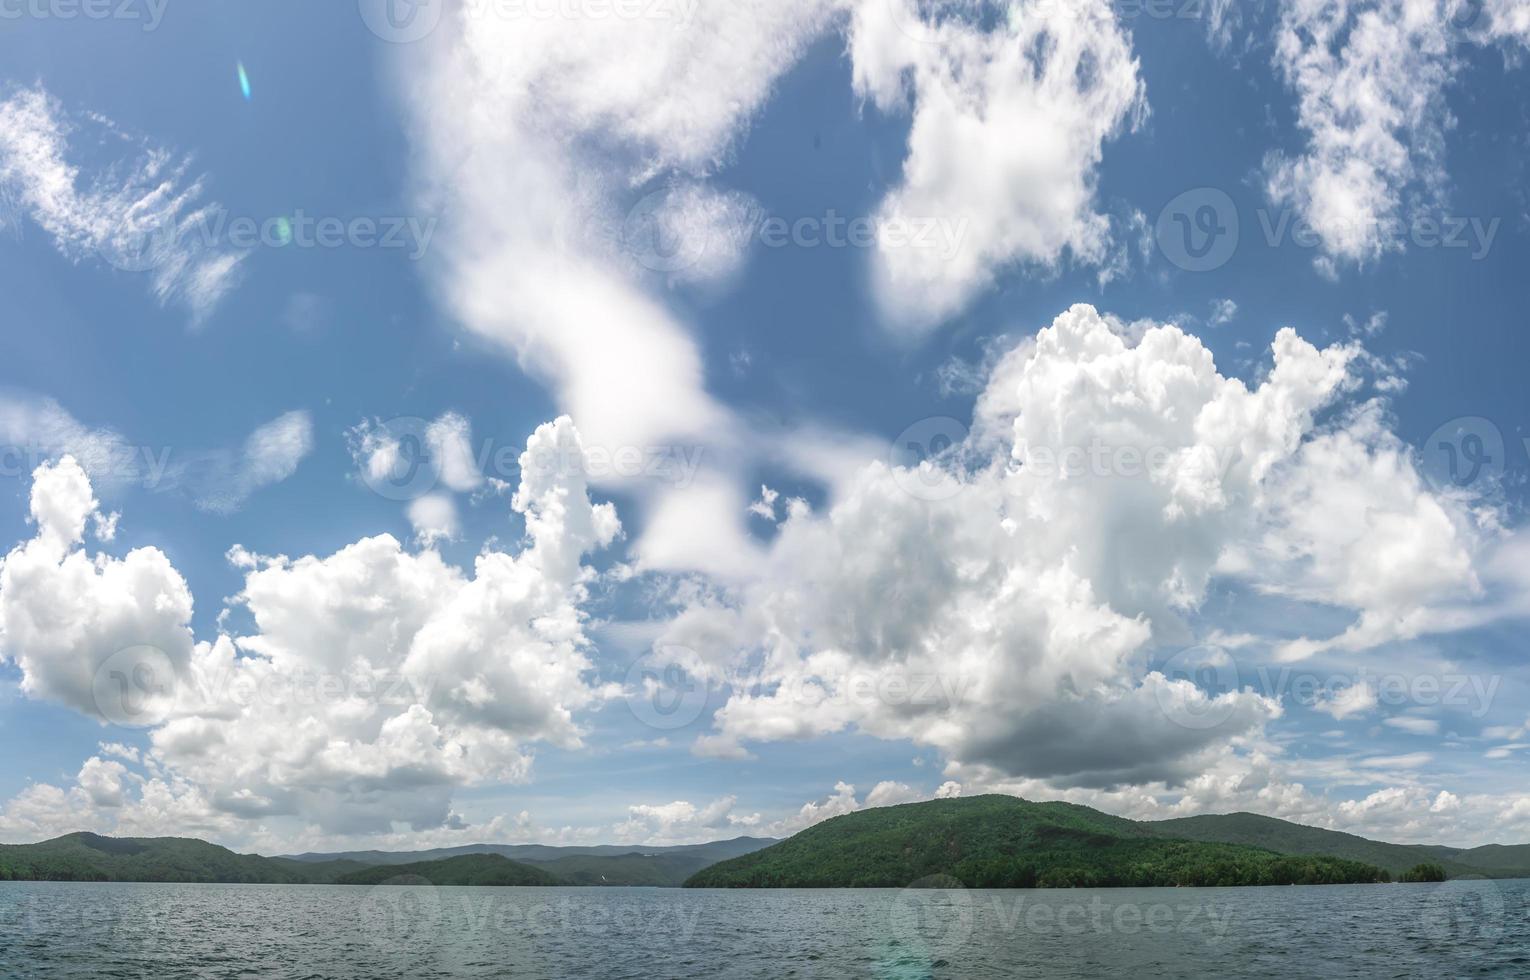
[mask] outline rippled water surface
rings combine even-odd
[[[1530,880],[1397,885],[1204,889],[1021,891],[952,890],[769,891],[561,888],[475,889],[471,888],[32,883],[0,883],[0,977],[242,978],[521,977],[889,977],[1530,977]]]

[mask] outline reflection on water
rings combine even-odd
[[[616,888],[486,888],[0,883],[0,977],[306,978],[445,977],[878,977],[1219,977],[1530,976],[1530,881],[1467,880],[1432,884],[1222,889],[966,890],[938,881],[919,889],[735,891]]]

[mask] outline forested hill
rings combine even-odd
[[[89,833],[77,833],[39,843],[22,845],[0,845],[0,880],[267,883],[331,882],[338,876],[364,867],[354,862],[328,862],[307,864],[252,855],[243,855],[204,841],[187,838],[112,838]]]
[[[1451,877],[1477,876],[1490,877],[1530,877],[1530,845],[1487,845],[1470,849],[1429,845],[1404,845],[1376,841],[1350,834],[1306,826],[1252,813],[1238,813],[1222,815],[1204,815],[1145,823],[1147,827],[1162,835],[1200,841],[1250,845],[1288,854],[1333,856],[1374,864],[1398,876],[1424,861],[1440,864]]]
[[[365,885],[389,884],[394,885],[426,884],[448,886],[547,886],[565,883],[561,878],[547,871],[494,854],[470,854],[446,859],[403,865],[382,865],[362,869],[338,878],[338,884]]]
[[[687,880],[688,887],[901,887],[939,876],[952,877],[968,887],[1075,887],[1255,885],[1351,883],[1391,880],[1389,872],[1369,864],[1328,856],[1284,855],[1250,846],[1166,838],[1151,826],[1064,802],[1035,803],[1009,796],[989,795],[870,809],[830,819],[764,850],[713,865]]]
[[[302,859],[241,854],[201,840],[184,838],[112,838],[89,833],[77,833],[32,845],[0,845],[0,880],[250,883],[370,884],[404,878],[440,884],[560,884],[606,886],[640,885],[677,887],[699,870],[724,857],[734,856],[770,842],[747,838],[668,848],[637,848],[614,846],[559,848],[536,845],[478,845],[459,853],[424,852],[429,856],[400,861],[390,852],[357,852],[359,857],[306,855]],[[538,856],[514,860],[485,850],[499,848]]]

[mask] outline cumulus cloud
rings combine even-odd
[[[465,783],[524,780],[537,741],[576,748],[583,736],[574,714],[604,697],[592,680],[582,607],[591,573],[581,557],[613,542],[621,528],[611,505],[593,503],[578,469],[542,470],[522,459],[523,478],[511,506],[525,518],[528,539],[519,554],[485,550],[468,576],[430,550],[410,555],[390,536],[363,539],[327,557],[262,557],[237,548],[230,557],[246,576],[235,602],[254,628],[195,643],[189,625],[193,601],[184,581],[157,548],[138,549],[122,559],[85,553],[83,531],[97,506],[85,472],[71,459],[41,467],[34,481],[32,510],[38,536],[10,553],[0,565],[0,650],[22,670],[22,691],[119,723],[148,725],[153,765],[162,770],[135,798],[147,802],[150,784],[228,819],[291,815],[336,831],[387,831],[395,820],[417,828],[439,827],[449,817],[451,792]],[[130,680],[151,669],[155,698],[125,720],[110,685],[101,692],[102,665],[122,650],[151,651],[117,665]],[[566,417],[537,429],[525,451],[579,451],[578,433]],[[76,787],[95,802],[115,798],[121,775],[114,760],[92,766]]]
[[[1056,3],[1022,0],[1000,5],[991,28],[958,17],[959,4],[937,4],[934,18],[914,0],[876,0],[855,5],[850,45],[856,91],[885,112],[911,112],[909,147],[901,182],[880,206],[875,275],[877,297],[890,321],[908,332],[927,330],[963,308],[1006,268],[1025,264],[1054,269],[1066,253],[1085,265],[1104,262],[1110,245],[1110,219],[1095,210],[1095,174],[1106,141],[1127,126],[1134,128],[1146,113],[1145,89],[1129,41],[1107,0]],[[936,248],[910,230],[937,226],[957,237],[953,248]]]
[[[99,683],[113,684],[109,662],[120,651],[145,646],[160,652],[155,661],[182,678],[189,675],[194,647],[190,627],[193,600],[186,583],[162,552],[154,548],[138,548],[120,559],[105,554],[89,555],[83,546],[87,522],[100,513],[87,474],[73,458],[65,456],[60,462],[41,465],[34,474],[30,510],[38,534],[0,559],[0,653],[22,670],[22,691],[32,697],[54,700],[94,717],[102,717]],[[143,684],[142,716],[148,721],[168,711],[168,689]],[[137,683],[127,662],[118,667],[123,684]]]
[[[782,524],[757,579],[705,604],[704,615],[682,615],[664,640],[695,649],[706,664],[733,665],[746,678],[715,716],[707,752],[737,755],[749,741],[805,739],[847,729],[934,746],[954,760],[987,765],[1009,774],[1095,787],[1190,780],[1233,738],[1256,735],[1281,709],[1249,689],[1212,692],[1144,668],[1150,653],[1194,643],[1189,621],[1214,582],[1353,611],[1352,627],[1309,644],[1357,649],[1435,629],[1440,607],[1476,595],[1475,565],[1489,538],[1465,503],[1431,494],[1374,406],[1354,412],[1341,405],[1365,362],[1354,346],[1313,347],[1288,329],[1274,339],[1271,365],[1256,386],[1221,374],[1202,343],[1172,326],[1122,323],[1078,305],[995,365],[972,440],[947,458],[909,469],[872,462],[819,514],[798,502]]]
[[[414,528],[417,539],[428,548],[442,541],[455,540],[460,530],[455,500],[450,496],[439,492],[422,496],[411,502],[407,510],[408,517]]]
[[[175,302],[188,310],[194,323],[202,321],[238,282],[240,254],[205,243],[196,232],[210,207],[201,203],[202,181],[188,176],[188,164],[168,151],[126,136],[98,116],[68,114],[59,102],[40,88],[18,90],[0,103],[0,199],[8,199],[51,237],[59,252],[72,261],[101,262],[130,273],[146,272],[152,293],[161,304]],[[79,144],[98,141],[121,150],[121,159],[94,174],[69,161],[78,157]]]
[[[665,804],[640,804],[628,806],[628,818],[611,828],[619,841],[657,845],[683,844],[716,839],[723,834],[739,835],[751,831],[759,819],[758,814],[742,815],[733,812],[737,801],[735,796],[727,795],[700,807],[688,801],[675,801]]]

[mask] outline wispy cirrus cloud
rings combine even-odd
[[[146,276],[151,293],[161,305],[177,304],[189,312],[193,325],[201,323],[239,281],[241,254],[210,245],[189,231],[206,216],[202,180],[189,174],[189,160],[122,132],[108,120],[93,114],[73,114],[41,87],[18,90],[0,102],[0,205],[10,211],[3,223],[18,227],[23,216],[44,231],[62,255],[74,263],[91,262]],[[91,169],[78,164],[77,144],[86,133],[122,150],[121,158]]]

